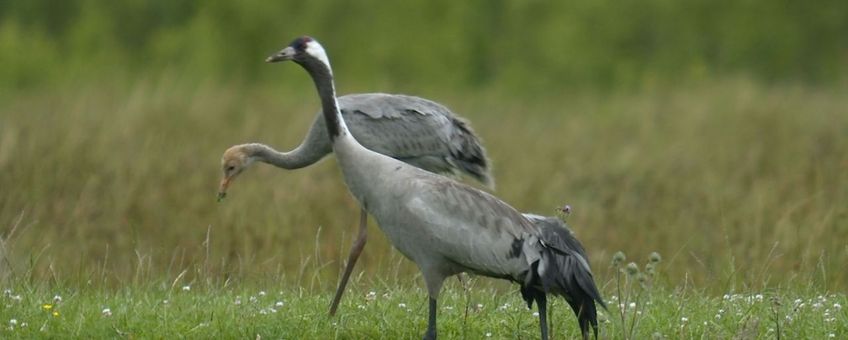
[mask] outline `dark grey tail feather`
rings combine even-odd
[[[494,180],[491,174],[490,163],[480,140],[474,133],[468,123],[459,118],[451,117],[453,125],[459,132],[452,136],[451,145],[457,147],[451,151],[452,158],[451,163],[458,168],[464,173],[479,181],[488,187],[494,189]]]
[[[542,261],[545,265],[542,275],[538,275],[538,265],[534,265],[532,269],[536,274],[538,282],[545,293],[550,293],[563,296],[576,315],[584,338],[588,338],[590,325],[596,338],[598,329],[596,301],[606,310],[606,306],[595,284],[583,247],[559,219],[550,218],[543,220],[534,220],[541,232],[541,239],[546,247],[542,254]],[[522,294],[526,299],[533,296],[532,292],[525,293],[522,287]]]

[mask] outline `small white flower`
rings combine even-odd
[[[725,313],[725,310],[724,309],[720,309],[719,308],[718,313],[721,314]]]
[[[363,309],[363,310],[367,308],[363,305],[360,304],[358,305],[357,306],[358,309]]]
[[[715,317],[716,320],[720,320],[721,318],[721,314],[716,314]]]
[[[262,291],[258,292],[258,295],[261,296],[265,296],[266,294],[266,292],[265,291]]]
[[[635,302],[631,302],[629,305],[629,309],[630,308],[632,309],[636,307],[636,303]]]
[[[498,310],[507,310],[510,306],[510,304],[509,303],[505,303],[504,305],[498,307]]]
[[[17,294],[19,295],[15,295],[10,298],[16,302],[21,302],[22,300],[22,299],[21,295]]]
[[[485,306],[483,304],[479,304],[479,303],[476,305],[477,309],[481,309]]]
[[[611,300],[615,301],[616,300],[619,298],[615,295],[614,294],[611,298]]]
[[[724,300],[730,300],[731,298],[732,297],[728,294],[724,294],[723,297]]]
[[[263,308],[258,312],[263,315],[264,315],[268,314],[268,310],[264,308]]]
[[[775,331],[774,330],[773,328],[769,328],[767,331],[767,333],[771,333]]]
[[[636,315],[642,315],[642,311],[641,310],[637,310],[639,311],[636,311]]]
[[[706,322],[705,320],[703,323],[704,326],[707,326],[708,324],[707,320]]]
[[[25,322],[22,322],[20,325],[21,328],[25,328],[29,325]]]
[[[452,310],[455,308],[452,306],[445,306],[444,308],[447,310]]]
[[[242,302],[240,297],[236,297],[234,301],[234,304],[237,305],[241,305]]]
[[[834,338],[836,337],[834,333],[829,333],[828,336],[828,338]]]
[[[186,285],[182,287],[182,291],[190,291],[191,289],[190,285]]]
[[[376,292],[372,291],[370,291],[365,297],[367,301],[372,301],[376,300]]]
[[[690,320],[686,317],[682,317],[681,320],[682,323],[685,323],[689,321]]]
[[[257,302],[257,298],[254,296],[250,296],[249,298],[249,302],[253,303]]]
[[[398,306],[400,308],[405,308],[408,306],[404,303],[399,303]]]
[[[492,335],[492,333],[490,332],[488,332],[486,333],[485,334],[486,337],[491,337]]]
[[[540,314],[538,312],[534,312],[531,314],[535,317],[539,317]]]
[[[814,309],[818,309],[822,307],[822,304],[818,302],[817,302],[812,305],[812,306]]]
[[[15,319],[10,319],[9,322],[10,325],[13,326],[18,324],[18,321]]]
[[[800,299],[796,299],[795,301],[794,299],[794,304],[797,305],[802,303],[804,301]]]
[[[3,294],[7,297],[11,297],[12,293],[12,290],[7,288],[8,289],[4,289]]]
[[[793,320],[792,316],[788,315],[785,318],[787,322],[792,322]]]
[[[169,304],[169,300],[167,299],[166,299],[161,302],[165,305],[168,305]]]
[[[761,301],[763,300],[763,295],[761,294],[756,294],[755,297],[756,300]]]
[[[841,310],[842,307],[841,304],[837,303],[834,303],[833,306],[833,308],[837,310]]]
[[[57,304],[62,302],[62,297],[59,295],[54,295],[53,300],[54,304]]]
[[[110,308],[104,308],[101,313],[103,317],[108,317],[112,316],[112,312],[111,312]]]
[[[282,301],[278,301],[275,303],[275,307],[280,308],[284,306],[284,302]]]

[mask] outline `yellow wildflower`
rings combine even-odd
[[[52,314],[54,317],[58,317],[60,315],[58,311],[53,311]]]
[[[45,304],[41,307],[46,311],[52,310],[53,306],[52,304]]]

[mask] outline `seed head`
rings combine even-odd
[[[633,262],[631,262],[627,265],[626,270],[628,275],[635,275],[640,272],[639,271],[638,265],[637,265]]]
[[[652,252],[649,256],[649,260],[650,262],[655,264],[661,262],[662,260],[662,259],[661,255],[657,252]]]
[[[622,251],[618,251],[613,255],[612,260],[612,265],[616,267],[617,267],[626,260],[626,256],[625,255]]]

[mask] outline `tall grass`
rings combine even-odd
[[[646,255],[655,250],[665,255],[666,275],[715,292],[810,284],[828,290],[844,288],[848,282],[843,266],[848,260],[848,134],[848,99],[841,90],[796,86],[760,86],[744,80],[732,79],[674,88],[654,88],[606,96],[566,94],[530,98],[485,91],[467,94],[429,92],[419,93],[444,103],[473,122],[493,158],[499,196],[523,211],[553,214],[554,208],[568,202],[575,210],[569,220],[589,252],[602,281],[613,251]],[[214,203],[221,152],[232,144],[261,141],[285,150],[298,144],[319,105],[313,92],[236,84],[198,83],[167,75],[128,82],[120,79],[0,97],[0,229],[6,237],[13,225],[23,225],[6,251],[10,275],[70,282],[111,285],[128,282],[142,275],[175,277],[188,268],[183,279],[214,277],[229,281],[262,279],[295,282],[316,288],[332,287],[355,230],[357,210],[331,157],[310,168],[287,172],[260,164],[237,180],[224,204]],[[359,267],[368,276],[415,274],[416,270],[394,252],[372,221],[371,236]],[[278,72],[293,82],[309,82],[297,69]]]

